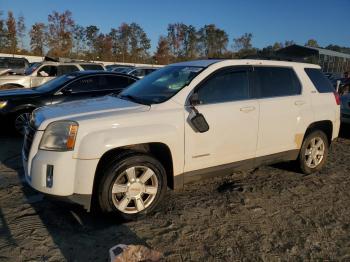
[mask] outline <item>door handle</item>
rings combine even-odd
[[[241,113],[242,112],[246,112],[247,113],[255,110],[255,107],[253,106],[246,106],[248,107],[244,107],[240,108]]]
[[[293,103],[297,106],[300,106],[305,104],[307,102],[303,101],[299,100],[300,101],[295,101],[295,103]]]

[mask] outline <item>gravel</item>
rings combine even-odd
[[[163,252],[166,261],[222,261],[245,260],[273,261],[288,260],[337,260],[350,261],[350,128],[342,128],[341,138],[331,146],[328,163],[321,172],[308,176],[298,173],[290,163],[266,166],[253,170],[216,178],[191,185],[181,192],[168,192],[163,203],[154,214],[133,222],[122,222],[111,216],[98,216],[85,212],[80,206],[52,200],[33,190],[24,183],[20,156],[21,140],[10,136],[0,136],[0,261],[108,261],[108,249],[118,244],[139,244]]]

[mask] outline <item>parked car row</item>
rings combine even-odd
[[[147,66],[149,67],[142,66],[144,67],[139,66],[137,67],[125,65],[121,65],[115,64],[117,65],[112,65],[106,66],[106,68],[109,72],[110,71],[127,74],[135,76],[141,79],[142,78],[147,75],[155,71],[160,68],[151,67]]]
[[[7,123],[10,127],[15,129],[20,134],[24,134],[25,129],[28,125],[33,110],[39,107],[51,105],[64,102],[101,96],[112,93],[117,94],[134,82],[139,79],[130,75],[120,74],[112,72],[100,71],[81,71],[75,70],[75,72],[62,75],[43,84],[34,88],[26,88],[6,90],[0,91],[0,114],[3,123]],[[64,65],[58,65],[59,68]]]
[[[78,62],[50,62],[46,61],[41,63],[32,63],[30,67],[27,60],[18,58],[0,58],[0,90],[4,89],[23,88],[31,88],[39,86],[56,77],[76,71],[93,70],[104,70],[131,75],[140,79],[149,74],[157,69],[152,67],[141,67],[112,65],[105,68],[101,65],[96,63]],[[16,68],[21,64],[24,66]]]
[[[104,70],[104,67],[98,64],[92,63],[71,63],[49,62],[45,62],[41,63],[35,63],[30,67],[25,70],[24,75],[16,75],[0,76],[0,89],[25,88],[31,88],[36,87],[43,84],[56,77],[69,73],[77,71],[92,70]]]
[[[43,193],[67,198],[82,205],[89,210],[94,202],[103,212],[114,212],[120,216],[129,219],[148,214],[158,206],[168,189],[182,189],[185,184],[216,175],[228,174],[233,171],[284,161],[294,161],[303,173],[308,174],[319,171],[326,163],[329,146],[338,135],[340,123],[340,99],[331,84],[316,65],[278,61],[250,60],[201,60],[173,64],[160,69],[138,81],[132,76],[113,73],[93,73],[99,77],[103,75],[105,80],[86,80],[88,73],[76,72],[53,80],[38,88],[26,91],[44,106],[33,111],[28,125],[24,128],[25,136],[22,154],[26,180],[29,185]],[[101,82],[111,84],[106,78],[108,74],[122,77],[133,83],[119,94],[55,104],[55,100],[61,103],[75,98],[72,86],[94,86],[93,90]],[[1,110],[16,104],[10,94],[1,98]],[[47,90],[47,95],[39,94]]]

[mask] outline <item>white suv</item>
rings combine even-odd
[[[167,188],[180,189],[186,184],[213,175],[223,175],[238,169],[284,161],[295,161],[306,174],[318,171],[324,166],[330,144],[338,135],[340,123],[340,113],[339,98],[317,65],[290,62],[255,60],[203,60],[174,64],[160,69],[132,85],[118,96],[112,96],[50,106],[35,111],[24,141],[23,158],[26,181],[34,188],[46,194],[66,197],[89,208],[93,198],[103,211],[113,211],[127,219],[151,212],[161,200]]]
[[[83,63],[71,63],[49,62],[42,63],[36,63],[26,70],[24,75],[12,75],[0,76],[0,89],[21,88],[31,88],[36,87],[45,83],[59,76],[73,72],[77,71],[92,70],[106,70],[103,66],[99,64],[81,62]]]

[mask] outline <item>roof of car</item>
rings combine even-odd
[[[107,75],[124,76],[130,78],[132,78],[136,80],[138,80],[138,78],[131,75],[120,73],[115,72],[111,71],[99,70],[85,70],[83,71],[77,71],[70,73],[69,74],[69,75],[76,76],[93,75],[98,75],[96,74],[104,75],[109,74]]]
[[[207,67],[213,64],[224,60],[222,59],[206,59],[204,60],[197,60],[181,62],[172,64],[170,65],[177,66],[188,66],[203,67]]]
[[[295,62],[276,60],[251,59],[250,59],[208,59],[204,60],[199,60],[189,61],[172,64],[170,65],[175,66],[191,66],[204,67],[208,67],[214,64],[221,64],[226,66],[235,65],[255,65],[255,66],[259,65],[280,66],[290,66],[301,67],[320,68],[320,66],[319,65],[306,63]]]
[[[49,65],[95,65],[104,66],[100,64],[99,63],[85,62],[58,62],[48,61],[45,61],[41,62],[42,64]]]

